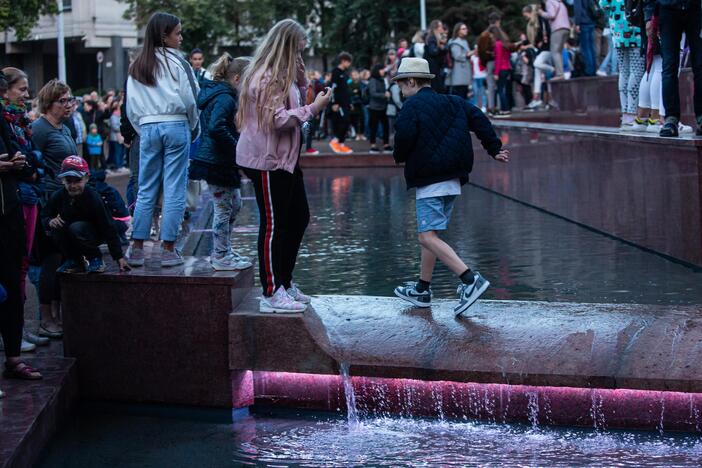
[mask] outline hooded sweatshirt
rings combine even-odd
[[[198,99],[198,107],[200,111],[201,143],[197,153],[193,155],[190,170],[190,178],[205,180],[214,185],[239,187],[241,182],[236,161],[236,148],[239,138],[239,134],[234,123],[238,105],[238,95],[236,90],[228,83],[224,81],[203,81],[202,86]]]

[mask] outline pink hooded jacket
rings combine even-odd
[[[286,104],[274,109],[274,131],[268,131],[259,127],[255,104],[250,105],[246,114],[236,149],[236,161],[239,166],[263,171],[284,170],[292,174],[298,161],[301,148],[301,124],[311,119],[321,111],[315,104],[301,105],[307,91],[307,81],[302,72],[297,78],[296,82],[291,88],[287,99],[275,99]],[[258,76],[254,76],[249,87],[249,95],[253,103],[255,103],[260,90],[270,78],[270,72],[263,73],[259,72]]]

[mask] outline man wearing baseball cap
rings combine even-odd
[[[82,158],[74,155],[64,159],[58,177],[63,183],[63,188],[53,193],[43,213],[44,224],[63,254],[64,261],[57,271],[68,273],[86,272],[91,273],[102,273],[105,267],[99,245],[106,242],[112,257],[118,264],[121,272],[130,269],[123,254],[118,232],[99,194],[92,188],[87,185],[90,174],[88,163]]]

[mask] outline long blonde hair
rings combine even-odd
[[[239,108],[236,118],[237,127],[243,130],[245,117],[250,106],[255,105],[259,128],[269,131],[273,130],[273,114],[275,109],[285,103],[297,74],[297,60],[300,43],[306,39],[306,33],[302,25],[290,18],[277,22],[258,46],[250,63],[244,70],[239,101]],[[271,74],[259,89],[255,101],[250,89],[254,79],[259,80],[267,73]],[[274,100],[283,102],[272,102]]]

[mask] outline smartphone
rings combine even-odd
[[[10,159],[10,155],[6,153],[4,154],[0,154],[0,160],[8,160]]]

